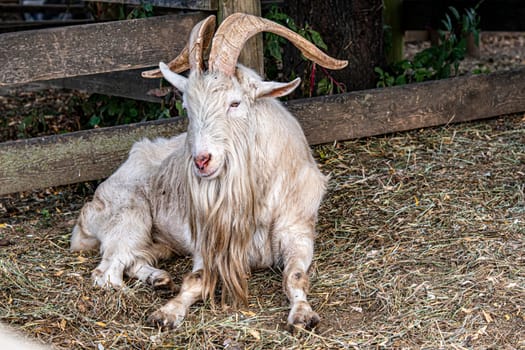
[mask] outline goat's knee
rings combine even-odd
[[[95,237],[90,235],[83,230],[80,223],[78,223],[74,226],[71,237],[70,246],[71,251],[76,251],[93,250],[97,249],[100,245],[100,241]]]

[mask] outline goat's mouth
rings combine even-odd
[[[195,176],[205,179],[212,179],[216,178],[219,174],[224,164],[223,158],[219,156],[212,156],[212,154],[208,152],[201,152],[193,157],[192,161],[194,166],[193,168]]]
[[[206,179],[212,179],[218,176],[220,167],[208,167],[204,169],[200,169],[197,167],[195,167],[195,173],[198,177]]]

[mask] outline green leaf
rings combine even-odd
[[[328,78],[324,77],[318,82],[317,87],[317,95],[329,95],[333,93],[333,85]]]
[[[99,125],[101,121],[101,118],[98,116],[94,115],[90,118],[89,123],[89,124],[91,127],[95,127]]]
[[[179,116],[186,116],[186,111],[183,107],[182,101],[178,100],[175,103],[175,107],[177,110]]]
[[[169,108],[163,108],[158,115],[157,119],[159,119],[170,118],[171,116]]]
[[[150,3],[146,3],[144,4],[143,5],[144,11],[149,12],[153,12],[153,5]]]
[[[289,17],[287,17],[285,21],[286,26],[292,30],[296,32],[298,31],[298,28],[293,19]]]
[[[405,75],[402,75],[398,76],[395,80],[395,85],[403,85],[407,83],[406,77]]]
[[[327,50],[327,46],[325,42],[323,40],[319,32],[318,32],[314,30],[310,30],[311,40],[315,45],[322,49]]]
[[[441,21],[444,26],[445,31],[450,32],[452,31],[452,25],[450,16],[448,14],[444,16],[446,18]]]
[[[108,115],[110,116],[114,116],[118,114],[119,114],[119,109],[120,109],[116,102],[113,100],[112,100],[109,105],[107,109]]]
[[[456,18],[456,20],[459,20],[460,19],[460,15],[456,8],[452,7],[454,6],[449,6],[448,8],[451,13],[453,14],[454,18]]]
[[[407,70],[411,68],[412,68],[412,63],[408,60],[404,60],[399,63],[401,64],[399,64],[402,70]]]
[[[280,46],[276,45],[270,45],[272,46],[268,46],[268,49],[269,55],[277,61],[282,61],[282,55]]]

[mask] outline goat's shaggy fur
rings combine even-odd
[[[288,323],[304,326],[315,326],[319,319],[306,300],[308,284],[307,272],[313,256],[313,245],[318,208],[325,190],[326,179],[317,168],[303,132],[294,117],[273,97],[288,93],[297,86],[297,81],[288,84],[263,82],[257,74],[240,65],[234,76],[228,77],[219,72],[192,72],[180,87],[189,118],[188,133],[171,139],[144,140],[134,146],[127,161],[97,189],[93,201],[86,204],[73,231],[71,248],[77,250],[100,246],[102,261],[93,274],[96,284],[121,286],[123,272],[156,286],[172,284],[167,273],[152,266],[157,259],[166,257],[173,253],[193,256],[194,263],[193,272],[185,278],[179,295],[151,316],[151,321],[174,327],[183,319],[190,305],[202,297],[212,297],[217,286],[221,284],[223,300],[230,299],[235,303],[247,303],[247,280],[252,269],[280,265],[284,267],[284,288],[292,304]],[[195,166],[195,157],[204,152],[211,155],[205,170]]]

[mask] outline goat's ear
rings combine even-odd
[[[169,82],[180,91],[184,93],[186,91],[187,83],[187,78],[172,71],[169,68],[164,62],[160,62],[159,65],[160,70],[165,79]]]
[[[299,85],[301,81],[301,78],[297,78],[292,81],[287,83],[271,82],[260,82],[257,87],[256,94],[256,98],[269,97],[280,97],[285,96],[289,94],[295,90]]]

